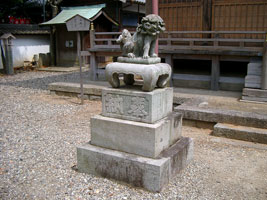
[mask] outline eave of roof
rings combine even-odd
[[[41,26],[50,25],[65,24],[67,20],[68,20],[77,15],[79,15],[85,18],[86,19],[93,21],[96,17],[105,12],[101,10],[105,7],[105,4],[99,4],[97,5],[86,6],[72,7],[66,7],[62,8],[62,11],[55,17],[49,21],[40,24]],[[113,21],[111,22],[116,24],[117,23],[113,20],[110,21]],[[110,17],[109,21],[111,19]]]
[[[2,34],[7,33],[11,33],[17,35],[25,35],[46,34],[50,34],[50,29],[46,27],[39,27],[38,25],[30,24],[0,24],[0,33]]]

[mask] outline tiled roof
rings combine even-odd
[[[73,17],[77,15],[79,15],[89,20],[98,14],[105,6],[105,4],[97,4],[99,5],[86,6],[72,7],[68,7],[62,8],[62,11],[55,17],[49,21],[46,22],[41,24],[42,25],[52,25],[61,24],[65,24],[66,21]]]
[[[39,27],[38,25],[24,24],[0,24],[0,32],[1,34],[8,33],[24,35],[25,34],[50,34],[50,29],[46,27]]]

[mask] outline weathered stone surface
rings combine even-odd
[[[170,78],[171,74],[171,66],[165,63],[151,64],[150,65],[144,64],[121,63],[117,62],[114,62],[107,65],[105,70],[106,74],[106,79],[108,80],[112,87],[116,88],[120,87],[119,74],[123,74],[124,76],[124,81],[126,85],[130,85],[134,84],[135,80],[134,79],[134,75],[137,75],[142,77],[143,81],[143,85],[142,90],[145,91],[152,91],[156,86],[161,88],[166,87],[167,83]]]
[[[181,136],[182,118],[181,114],[173,113],[167,117],[153,124],[142,123],[125,120],[117,119],[98,115],[91,118],[91,144],[107,148],[121,151],[142,156],[154,158],[158,156],[164,149],[166,149],[177,141]]]
[[[267,90],[256,89],[248,88],[244,88],[242,94],[242,100],[251,101],[263,102],[267,102]]]
[[[173,96],[173,88],[157,89],[151,92],[145,92],[139,91],[135,89],[121,89],[119,90],[111,88],[104,88],[102,91],[102,115],[104,116],[117,118],[129,120],[149,123],[153,123],[165,117],[172,112]]]
[[[181,113],[173,112],[169,115],[168,116],[168,120],[170,120],[170,143],[169,141],[170,145],[171,145],[178,141],[182,136],[182,115]]]
[[[212,134],[216,136],[226,137],[228,138],[241,140],[255,142],[260,143],[267,144],[267,129],[254,128],[250,127],[242,126],[237,126],[230,124],[217,123],[214,127],[214,130]]]
[[[244,100],[242,101],[250,101],[262,103],[267,103],[267,97],[258,97],[246,96],[242,96],[242,100],[240,101]]]
[[[161,153],[159,157],[161,157],[170,158],[171,166],[171,174],[175,174],[178,173],[188,165],[193,158],[193,154],[194,148],[193,141],[191,138],[183,137],[182,138],[169,148],[165,150]]]
[[[141,57],[134,58],[124,57],[118,57],[117,61],[120,62],[125,63],[129,63],[144,64],[154,64],[159,63],[161,62],[161,58],[159,57],[150,57],[146,59],[145,59]]]
[[[202,121],[208,122],[212,122],[229,123],[239,125],[255,127],[260,128],[267,128],[267,117],[266,115],[249,112],[238,111],[230,110],[226,110],[207,108],[200,108],[195,106],[189,105],[182,105],[174,108],[174,111],[178,112],[183,113],[183,118],[186,119]]]
[[[182,138],[168,149],[157,159],[153,159],[122,152],[99,147],[90,144],[86,144],[77,148],[77,162],[78,171],[81,172],[114,179],[128,183],[134,186],[141,187],[153,192],[160,192],[164,185],[166,185],[173,176],[184,168],[193,158],[193,141],[189,138]]]
[[[244,88],[242,94],[243,96],[256,97],[267,98],[267,90],[256,89],[248,88]]]

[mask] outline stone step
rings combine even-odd
[[[242,100],[252,101],[263,102],[267,102],[267,90],[256,89],[248,88],[244,88],[242,94]]]
[[[226,123],[238,125],[260,128],[267,128],[267,116],[262,114],[256,114],[258,113],[240,111],[230,110],[226,110],[211,108],[203,108],[192,105],[181,105],[174,108],[174,111],[183,113],[182,114],[184,119],[200,121],[216,123]]]
[[[78,83],[60,82],[56,82],[48,85],[48,90],[50,90],[50,93],[53,94],[61,95],[66,96],[78,96],[80,93],[80,84]],[[96,85],[92,83],[87,83],[83,85],[84,95],[84,96],[89,98],[89,99],[93,100],[97,97],[99,100],[101,97],[103,88],[108,86],[108,84],[104,82],[101,82],[101,85]]]
[[[247,74],[250,75],[256,75],[260,76],[262,72],[262,63],[249,63],[248,66],[248,70]]]
[[[214,129],[212,135],[217,136],[223,137],[240,140],[254,142],[260,143],[267,144],[267,129],[256,128],[244,126],[237,126],[232,124],[218,123],[214,126]]]
[[[245,87],[250,88],[261,88],[261,76],[257,75],[247,75],[245,78]]]

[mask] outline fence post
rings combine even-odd
[[[263,54],[262,69],[262,76],[261,85],[261,89],[267,90],[267,32],[265,35],[264,47],[263,50]]]

